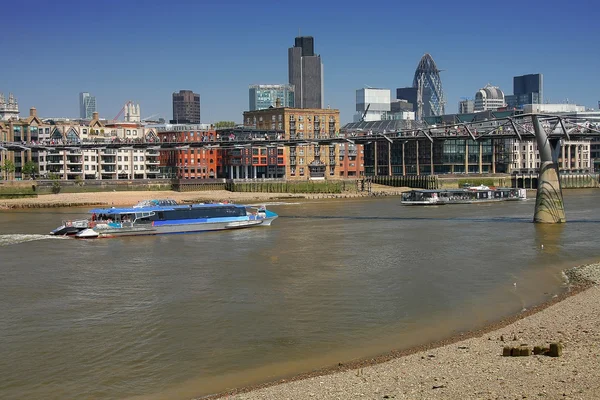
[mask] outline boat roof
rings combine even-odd
[[[122,207],[98,208],[89,210],[89,213],[104,214],[128,214],[144,212],[161,211],[183,210],[192,208],[196,209],[203,208],[229,207],[242,208],[247,208],[243,205],[218,203],[210,204],[201,204],[178,205],[156,206],[134,207]]]

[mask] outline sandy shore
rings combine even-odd
[[[576,268],[566,272],[571,282],[580,285],[567,294],[533,310],[469,335],[468,339],[455,338],[448,340],[446,345],[417,351],[386,355],[379,359],[365,360],[337,367],[338,372],[324,371],[312,373],[273,385],[211,397],[246,400],[263,399],[523,399],[527,398],[568,399],[600,399],[600,286],[600,263]],[[537,355],[518,357],[502,357],[502,347],[526,344],[531,347],[560,341],[565,346],[561,357]],[[391,360],[380,363],[386,358]]]
[[[29,208],[83,206],[97,205],[126,206],[133,205],[142,200],[149,199],[166,198],[173,199],[179,202],[193,202],[226,201],[240,203],[271,201],[287,201],[295,199],[351,198],[360,197],[398,195],[409,188],[394,188],[377,185],[373,190],[373,194],[362,192],[350,192],[338,194],[301,194],[279,193],[243,192],[232,192],[223,190],[187,192],[165,191],[130,191],[108,192],[78,193],[65,193],[41,195],[36,198],[8,199],[0,199],[0,209],[21,208]]]

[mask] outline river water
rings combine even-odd
[[[475,328],[544,301],[564,290],[561,269],[600,258],[597,242],[600,206],[597,190],[566,191],[567,225],[538,225],[531,223],[535,200],[509,203],[428,207],[402,207],[398,198],[317,201],[269,206],[281,216],[270,227],[222,232],[82,241],[45,235],[63,220],[85,215],[83,208],[0,211],[0,398],[89,399],[137,398],[184,399],[291,375],[395,349],[403,349],[449,336],[460,331]]]

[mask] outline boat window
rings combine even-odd
[[[164,220],[164,212],[159,211],[157,214],[158,214],[158,219],[160,220]]]

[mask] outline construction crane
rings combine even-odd
[[[116,122],[124,113],[126,109],[129,104],[133,104],[133,101],[130,100],[125,103],[119,112],[115,117],[115,118],[112,120]]]
[[[159,115],[159,113],[157,113],[152,115],[151,115],[142,119],[141,120],[141,121],[145,121],[150,119]]]
[[[360,122],[364,122],[365,118],[370,107],[370,103],[368,103],[366,108],[360,120]]]

